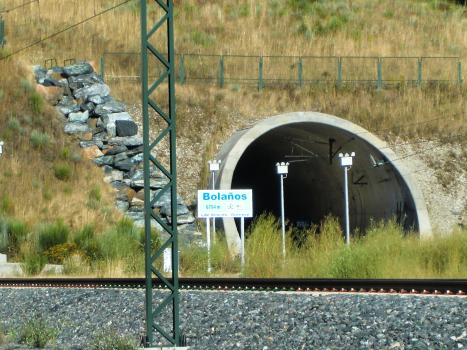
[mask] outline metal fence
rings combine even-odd
[[[256,85],[259,90],[268,85],[280,85],[305,86],[334,84],[339,86],[348,85],[374,86],[380,89],[386,86],[420,86],[438,84],[462,85],[462,67],[459,57],[373,57],[351,56],[253,56],[231,55],[176,54],[175,70],[177,79],[181,85],[186,84],[215,84],[219,86],[247,84]],[[101,72],[102,78],[108,81],[117,80],[129,80],[140,81],[140,53],[105,52],[101,60]],[[161,62],[148,65],[149,72],[156,76],[163,70]]]

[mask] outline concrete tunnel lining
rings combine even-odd
[[[259,215],[263,210],[270,211],[277,215],[280,208],[280,182],[274,165],[278,162],[290,162],[288,178],[284,180],[285,203],[285,216],[295,221],[304,219],[316,223],[328,213],[338,217],[342,227],[344,223],[344,170],[336,153],[356,152],[353,165],[349,172],[350,231],[357,229],[363,230],[370,224],[370,220],[387,220],[396,215],[407,229],[418,230],[421,238],[432,236],[428,213],[423,196],[415,180],[400,158],[386,146],[388,145],[366,130],[350,122],[331,115],[313,112],[295,112],[272,117],[237,132],[225,142],[217,157],[222,163],[216,178],[216,188],[223,190],[253,188],[253,197],[254,215]],[[240,240],[237,226],[233,218],[222,218],[222,224],[229,247],[236,252],[240,252]],[[374,168],[370,155],[377,160],[384,160],[386,164]],[[332,158],[331,162],[329,142],[332,138]]]

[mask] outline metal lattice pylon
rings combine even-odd
[[[146,296],[147,346],[154,346],[153,332],[157,331],[173,345],[180,346],[179,321],[178,250],[177,215],[176,161],[175,124],[175,75],[173,13],[173,0],[142,0],[141,5],[141,73],[142,89],[144,160],[144,198],[146,245]],[[168,183],[151,198],[150,183],[150,167],[151,163],[161,170],[168,179]],[[151,249],[151,224],[155,220],[168,234],[169,238],[163,244],[153,255]],[[155,262],[163,253],[166,248],[172,248],[172,268],[171,277],[166,278],[155,266]],[[171,222],[167,223],[153,210],[154,204],[168,193],[171,199]],[[169,152],[169,166],[162,165],[151,152],[155,148],[162,145],[168,137]],[[150,123],[149,110],[166,125],[154,140],[150,141]],[[166,285],[170,292],[155,306],[153,296],[154,283]],[[153,96],[158,90],[162,90],[161,96],[168,99],[167,103],[157,104]],[[172,307],[172,323],[167,319],[160,318],[160,323],[156,322],[158,317]],[[148,29],[148,24],[157,14],[161,14],[152,27]],[[148,2],[153,3],[150,18],[147,10]],[[150,59],[156,60],[156,66],[147,66]],[[161,43],[166,43],[166,47],[158,50]],[[168,83],[168,94],[162,86]],[[149,83],[149,79],[154,77],[154,83]],[[163,53],[166,49],[167,54]],[[151,74],[148,73],[151,68]]]

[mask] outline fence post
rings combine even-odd
[[[299,86],[301,89],[303,81],[302,72],[302,59],[303,58],[299,57],[298,69],[299,81]]]
[[[220,88],[223,88],[224,84],[224,66],[223,55],[221,55],[220,62],[220,75],[219,84]]]
[[[422,83],[422,62],[421,58],[419,58],[418,65],[418,87],[421,87]]]
[[[382,88],[382,62],[380,57],[377,62],[377,66],[378,82],[378,86],[377,88],[379,92]]]
[[[184,84],[184,57],[183,53],[180,57],[180,85],[183,86]]]
[[[462,62],[458,61],[458,83],[459,87],[462,86],[462,70],[461,63]]]
[[[105,70],[105,51],[103,55],[101,58],[101,78],[104,82]]]
[[[263,88],[263,58],[261,55],[259,62],[259,76],[258,89],[260,92]]]
[[[342,87],[342,68],[341,61],[342,57],[339,57],[338,60],[338,68],[337,66],[338,74],[338,86],[341,87]]]
[[[0,45],[1,49],[3,49],[5,44],[6,44],[6,40],[4,40],[4,36],[5,30],[4,31],[5,26],[4,21],[1,15],[0,16]]]

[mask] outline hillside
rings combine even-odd
[[[3,16],[7,43],[2,51],[2,56],[13,55],[1,61],[0,89],[3,97],[0,102],[0,135],[8,145],[0,161],[1,171],[0,197],[3,215],[19,218],[31,225],[55,219],[57,210],[67,223],[77,228],[89,222],[105,226],[111,212],[97,213],[86,206],[92,185],[101,172],[82,162],[72,162],[73,154],[79,152],[74,142],[61,134],[51,110],[45,104],[40,112],[31,108],[32,82],[28,67],[34,64],[44,65],[44,59],[56,58],[60,66],[68,58],[94,61],[98,65],[104,52],[138,52],[140,47],[138,1],[132,1],[102,14],[98,14],[123,2],[119,1],[70,1],[44,0],[21,6],[25,2],[17,0],[4,0],[0,6]],[[375,88],[346,86],[342,90],[333,85],[321,87],[270,86],[258,92],[256,86],[232,85],[221,88],[211,85],[176,85],[178,128],[179,187],[183,198],[194,205],[195,190],[205,186],[207,178],[206,162],[234,131],[257,120],[289,111],[319,111],[347,119],[375,133],[390,143],[416,142],[433,139],[433,149],[441,154],[426,153],[418,156],[430,176],[422,181],[437,186],[435,190],[424,190],[432,204],[441,192],[446,199],[429,208],[433,217],[443,208],[448,221],[440,226],[445,230],[459,218],[450,216],[450,210],[464,213],[464,138],[448,138],[453,135],[465,134],[465,87],[446,85],[425,86],[420,89],[400,85],[378,92]],[[309,1],[305,0],[233,1],[182,0],[175,4],[175,45],[177,53],[224,54],[228,55],[379,56],[456,56],[467,67],[467,15],[463,6],[435,1]],[[140,86],[136,83],[114,81],[109,83],[114,97],[130,106],[135,118],[139,116]],[[63,161],[73,168],[72,183],[57,179],[54,172],[56,165]],[[50,136],[47,147],[36,147],[31,141],[33,132]],[[151,15],[155,20],[161,13],[151,4]],[[99,185],[104,200],[112,200],[106,195],[105,185]],[[445,145],[455,141],[455,146],[437,147],[440,137]],[[61,158],[61,150],[66,147],[70,158]],[[115,60],[114,65],[125,67],[125,61]],[[91,20],[70,28],[74,24],[94,16]]]

